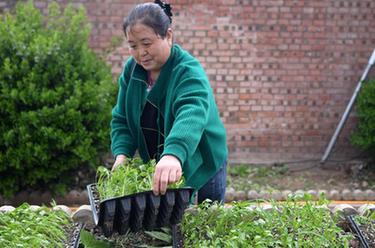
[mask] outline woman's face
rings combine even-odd
[[[162,67],[168,59],[170,54],[172,43],[172,30],[168,29],[166,37],[164,39],[159,35],[151,28],[147,26],[140,23],[138,23],[133,26],[129,27],[126,32],[128,41],[130,54],[133,56],[137,63],[143,66],[146,70],[151,72],[151,74],[158,75]]]

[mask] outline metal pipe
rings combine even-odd
[[[367,75],[371,68],[374,64],[375,60],[375,49],[374,49],[372,54],[361,78],[358,83],[353,95],[352,96],[338,125],[329,143],[328,147],[327,147],[323,156],[320,163],[324,163],[330,154],[331,151],[336,142],[337,139],[341,131],[341,130],[345,123],[348,117],[352,107],[359,92],[362,86],[363,81],[366,79]]]

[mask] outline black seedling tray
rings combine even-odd
[[[87,186],[89,198],[92,209],[94,221],[97,226],[101,227],[105,236],[109,236],[116,232],[120,234],[125,234],[128,230],[135,232],[142,230],[151,230],[166,226],[172,226],[180,223],[184,212],[189,204],[193,189],[188,187],[176,189],[168,189],[165,195],[155,196],[152,191],[147,191],[125,196],[107,199],[101,202],[97,191],[96,184],[91,184]]]
[[[75,223],[71,230],[69,234],[70,234],[69,240],[67,244],[64,246],[67,248],[78,248],[80,243],[80,233],[83,227],[83,224],[81,223]]]
[[[172,247],[175,248],[182,248],[184,247],[183,242],[183,235],[181,229],[181,225],[179,224],[175,225],[172,225]]]
[[[354,219],[352,215],[350,215],[346,217],[346,218],[349,223],[351,231],[357,236],[360,242],[361,246],[361,248],[371,248],[366,240],[366,239],[362,233],[362,232],[357,224]]]

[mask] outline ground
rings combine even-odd
[[[348,189],[352,190],[357,189],[375,189],[375,166],[371,166],[363,162],[357,161],[350,162],[322,165],[318,163],[307,164],[303,165],[280,165],[266,166],[238,165],[230,165],[228,169],[228,174],[227,185],[237,190],[255,190],[259,191],[264,190],[289,190],[293,191],[300,190],[330,190],[334,189],[339,190]]]

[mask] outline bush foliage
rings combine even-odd
[[[363,150],[368,152],[369,156],[375,161],[375,80],[372,81],[365,83],[361,90],[356,104],[359,121],[356,131],[352,137],[352,143],[356,145]]]
[[[26,4],[18,4],[13,14],[9,13],[1,16],[0,23],[0,185],[0,194],[8,196],[21,189],[32,186],[51,184],[62,186],[69,182],[71,172],[82,166],[91,166],[97,164],[100,153],[109,149],[109,127],[111,106],[115,101],[115,91],[110,68],[89,47],[88,42],[90,31],[84,8],[74,8],[69,4],[62,13],[57,3],[50,3],[47,16],[43,14],[30,2]]]

